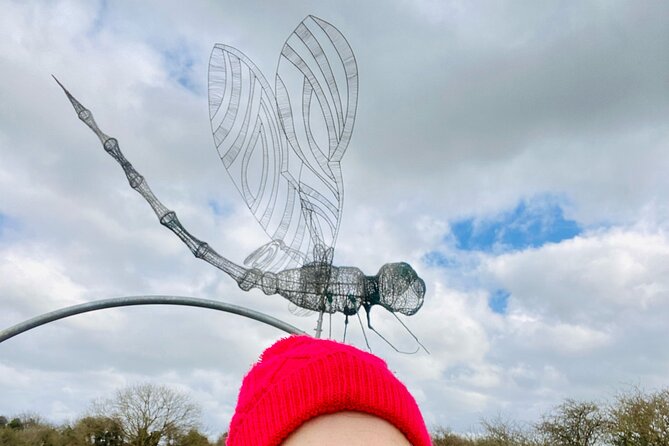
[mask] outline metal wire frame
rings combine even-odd
[[[46,324],[79,314],[111,308],[144,305],[175,305],[205,308],[230,313],[249,318],[277,328],[287,333],[301,335],[305,334],[303,331],[283,321],[263,313],[240,306],[219,301],[192,297],[161,295],[153,296],[133,296],[104,299],[66,307],[40,315],[0,331],[0,343],[20,334]]]

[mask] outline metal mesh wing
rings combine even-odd
[[[209,111],[214,141],[223,164],[249,209],[272,241],[249,256],[245,262],[251,266],[274,272],[290,267],[299,266],[305,262],[304,255],[310,253],[310,242],[302,213],[298,191],[300,186],[288,173],[287,141],[278,118],[274,94],[259,69],[241,52],[231,47],[217,44],[212,51],[209,67]]]
[[[298,181],[300,197],[307,226],[315,244],[319,244],[326,250],[333,248],[337,238],[343,205],[343,184],[340,163],[351,137],[356,113],[358,90],[358,75],[356,61],[352,50],[343,35],[332,25],[314,16],[308,16],[297,27],[284,44],[278,65],[275,86],[279,117],[291,149],[291,156],[298,158],[302,165],[301,174]],[[331,257],[331,252],[322,256],[314,255],[323,259]]]
[[[289,37],[282,50],[276,77],[276,97],[260,71],[250,59],[234,48],[219,44],[214,47],[209,64],[209,114],[215,145],[226,169],[251,212],[272,240],[254,252],[244,261],[246,265],[273,272],[318,260],[332,259],[332,251],[337,237],[343,202],[343,189],[340,162],[351,136],[357,103],[358,83],[357,67],[352,50],[340,32],[330,24],[313,16],[307,16]]]

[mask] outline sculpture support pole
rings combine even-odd
[[[320,311],[319,314],[317,324],[315,331],[315,337],[320,339],[322,331],[322,327],[324,311]]]
[[[177,305],[207,308],[239,315],[270,325],[290,334],[304,335],[303,331],[285,322],[260,312],[236,305],[214,300],[175,296],[131,296],[106,299],[81,304],[59,309],[33,318],[0,331],[0,343],[17,335],[48,323],[79,314],[109,308],[142,305]]]

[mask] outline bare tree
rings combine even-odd
[[[483,419],[481,422],[483,428],[484,434],[478,441],[477,444],[483,446],[535,446],[539,444],[536,439],[533,431],[527,427],[519,423],[506,420],[500,416],[490,419]]]
[[[615,446],[641,445],[664,446],[669,445],[669,388],[648,394],[635,387],[631,391],[617,395],[615,403],[609,409],[609,442]]]
[[[120,424],[124,441],[131,446],[146,446],[171,445],[176,444],[179,439],[198,426],[201,412],[199,407],[185,394],[161,385],[144,383],[127,387],[117,391],[114,397],[94,403],[93,408],[94,415],[106,417],[117,420]]]
[[[567,399],[565,402],[556,407],[552,413],[544,416],[542,421],[536,425],[536,429],[544,438],[547,444],[559,446],[593,446],[599,444],[606,431],[606,422],[605,415],[596,403],[590,402],[584,402]]]

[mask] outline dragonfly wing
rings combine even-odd
[[[224,166],[249,209],[271,240],[250,255],[245,262],[249,266],[273,272],[302,265],[310,260],[313,247],[308,233],[310,224],[302,209],[302,189],[299,183],[299,170],[296,178],[289,168],[287,153],[290,149],[278,116],[275,96],[264,76],[251,60],[238,50],[225,45],[216,44],[212,52],[209,65],[209,112],[214,142]]]
[[[297,27],[284,44],[278,65],[275,86],[279,120],[286,136],[288,164],[292,184],[296,184],[302,212],[313,246],[332,250],[336,241],[343,207],[343,184],[340,163],[350,140],[355,120],[358,92],[358,75],[356,61],[352,50],[343,35],[332,25],[314,16],[308,16]]]

